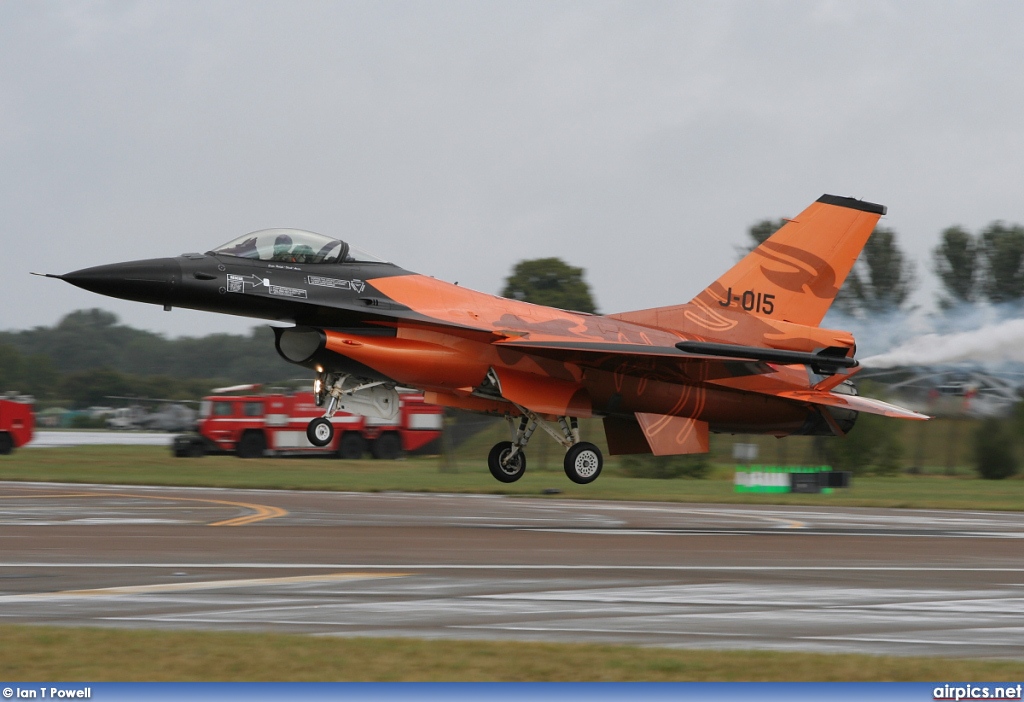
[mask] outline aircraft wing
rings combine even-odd
[[[628,374],[638,374],[671,382],[688,382],[760,375],[772,372],[772,368],[761,361],[745,359],[725,359],[714,355],[687,353],[673,346],[659,346],[621,342],[578,341],[505,339],[493,343],[498,348],[511,348],[533,355],[592,368]]]
[[[803,403],[841,408],[892,417],[923,420],[930,417],[872,398],[834,393],[822,388],[795,388],[783,378],[744,382],[743,377],[772,375],[777,370],[763,360],[725,360],[718,354],[701,354],[686,352],[679,348],[615,342],[560,341],[534,341],[510,339],[494,343],[500,347],[510,347],[528,353],[578,365],[629,374],[634,373],[671,380],[706,382],[743,391],[779,397]],[[814,365],[811,361],[805,361],[804,365]],[[812,354],[793,354],[799,357]],[[843,378],[849,375],[836,375]]]

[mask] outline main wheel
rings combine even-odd
[[[0,455],[6,455],[11,453],[13,449],[13,440],[10,434],[6,432],[0,432]]]
[[[236,453],[238,457],[246,459],[261,457],[266,448],[266,441],[261,431],[245,431],[236,448]]]
[[[594,481],[600,475],[603,465],[603,458],[600,449],[592,443],[586,442],[579,442],[571,447],[566,454],[564,460],[564,470],[568,478],[577,484],[587,484]]]
[[[512,483],[521,478],[526,468],[526,457],[524,451],[519,451],[512,459],[505,462],[512,450],[512,442],[504,441],[496,444],[491,450],[488,457],[488,467],[493,477],[504,483]]]
[[[332,423],[327,419],[323,417],[319,417],[310,421],[307,426],[306,433],[309,442],[315,446],[320,447],[328,446],[334,437],[334,428]]]
[[[361,459],[366,450],[366,442],[360,434],[351,431],[343,434],[339,444],[338,452],[340,458],[350,460]]]
[[[382,460],[395,460],[401,456],[402,448],[400,436],[393,432],[387,432],[382,434],[372,443],[371,452],[374,458]]]

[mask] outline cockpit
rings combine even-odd
[[[211,253],[221,255],[266,261],[309,264],[361,262],[385,263],[382,259],[349,245],[345,242],[312,232],[296,229],[279,228],[256,231],[237,238],[215,249]]]

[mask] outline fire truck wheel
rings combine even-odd
[[[10,435],[6,432],[0,432],[0,455],[6,455],[11,453],[13,449],[13,441]]]
[[[306,433],[308,439],[313,446],[324,447],[331,443],[334,437],[334,428],[332,423],[327,419],[323,417],[318,417],[309,422],[307,426]]]
[[[241,458],[257,458],[262,456],[266,448],[266,441],[261,431],[245,431],[236,448],[237,455]]]
[[[195,438],[185,450],[185,457],[196,458],[204,456],[206,452],[201,439]]]
[[[366,443],[362,436],[355,432],[345,432],[339,443],[339,457],[342,459],[354,460],[362,458],[366,450]]]
[[[379,436],[373,443],[371,449],[374,458],[384,460],[393,460],[400,457],[402,449],[400,437],[395,432],[387,432]]]

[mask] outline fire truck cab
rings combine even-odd
[[[34,428],[33,398],[15,393],[7,393],[0,396],[0,455],[10,454],[14,448],[20,447],[32,440]]]
[[[317,407],[312,392],[291,392],[248,395],[215,395],[204,398],[201,404],[196,434],[176,436],[173,446],[174,455],[181,457],[201,456],[207,453],[233,453],[243,458],[278,455],[324,454],[349,459],[361,458],[368,450],[375,459],[395,459],[405,453],[421,449],[440,437],[443,424],[443,408],[424,402],[422,393],[401,392],[398,421],[386,421],[338,412],[332,420],[335,430],[334,439],[325,447],[316,447],[306,437],[306,427],[313,418],[323,416],[322,408]]]

